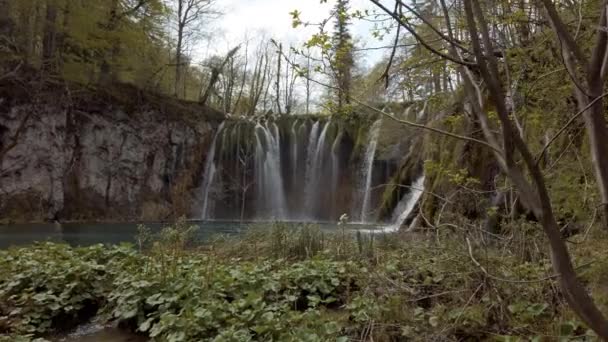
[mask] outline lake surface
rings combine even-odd
[[[13,246],[29,245],[35,242],[53,241],[67,243],[73,246],[86,246],[100,243],[107,244],[117,244],[125,242],[134,243],[139,223],[66,223],[62,224],[44,223],[37,224],[26,224],[0,225],[0,248],[7,248]],[[245,222],[247,223],[224,221],[194,221],[188,223],[198,227],[196,239],[202,242],[207,241],[214,236],[222,234],[234,235],[242,233],[250,229],[261,229],[272,226],[272,222]],[[362,230],[366,232],[373,231],[382,231],[383,226],[363,224],[348,224],[344,228],[351,231]],[[335,231],[339,227],[334,223],[314,223],[325,231]],[[168,223],[145,223],[146,227],[150,228],[153,232],[159,232]],[[297,227],[303,223],[287,223],[291,226]]]

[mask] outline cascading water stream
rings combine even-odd
[[[314,153],[312,156],[312,162],[309,166],[310,170],[310,175],[306,187],[309,189],[315,189],[315,191],[308,191],[305,203],[305,207],[309,217],[315,217],[316,207],[319,203],[317,198],[318,190],[320,187],[324,157],[325,145],[326,138],[328,129],[331,123],[327,122],[324,127],[315,143],[314,149]]]
[[[364,185],[362,193],[362,202],[360,216],[360,220],[365,223],[369,221],[370,208],[371,186],[372,181],[373,167],[377,146],[378,139],[382,122],[381,120],[377,120],[373,125],[369,134],[369,139],[364,157],[363,170],[363,180]]]
[[[339,187],[339,172],[340,168],[339,155],[339,147],[342,137],[342,132],[339,132],[336,137],[331,147],[331,194],[332,212],[335,212],[337,199],[336,197]]]
[[[386,183],[394,167],[391,160],[376,160],[382,121],[373,122],[365,138],[364,147],[360,150],[355,149],[355,138],[351,129],[329,119],[305,118],[286,118],[259,122],[229,120],[219,126],[213,138],[204,166],[204,174],[201,183],[202,195],[200,217],[206,220],[303,220],[311,222],[334,222],[344,213],[348,211],[356,222],[375,223],[374,213],[378,203],[374,188],[376,183]]]
[[[303,201],[305,211],[297,215],[301,217],[299,218],[310,219],[310,217],[305,217],[309,214],[306,209],[308,208],[309,199],[314,195],[315,191],[312,187],[313,179],[313,170],[315,161],[314,157],[317,147],[319,136],[319,132],[320,122],[316,121],[313,125],[310,131],[307,148],[306,149],[306,156],[304,183],[304,194]]]
[[[402,225],[408,218],[418,202],[424,192],[424,186],[425,176],[421,175],[410,187],[409,193],[404,196],[400,201],[396,207],[393,214],[393,224],[385,231],[395,231],[399,230]]]
[[[202,187],[202,202],[201,219],[204,220],[208,219],[208,210],[209,192],[211,188],[216,171],[215,163],[214,159],[215,159],[216,144],[218,138],[222,132],[224,127],[224,122],[219,127],[212,141],[205,163]]]
[[[416,120],[419,121],[425,115],[428,102],[428,100],[425,100],[423,106],[419,112],[418,112],[416,116]]]
[[[292,172],[292,182],[294,185],[297,180],[298,160],[298,134],[299,130],[298,130],[297,126],[299,122],[295,120],[291,127],[291,150],[292,158],[291,162]]]
[[[281,169],[280,136],[278,128],[274,123],[271,128],[257,124],[256,131],[262,134],[256,134],[256,150],[255,167],[259,190],[257,193],[262,195],[258,200],[258,204],[262,206],[262,210],[258,211],[262,218],[275,219],[283,219],[287,218],[287,206],[283,179]]]

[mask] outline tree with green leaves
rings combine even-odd
[[[481,2],[477,0],[453,0],[452,7],[465,29],[467,41],[459,39],[455,36],[449,8],[445,0],[441,0],[442,10],[445,21],[445,31],[441,29],[419,11],[400,0],[396,0],[396,8],[405,7],[414,19],[406,17],[386,6],[378,0],[370,0],[380,9],[413,36],[419,45],[437,57],[454,64],[464,82],[460,85],[466,96],[465,107],[483,134],[480,139],[460,135],[458,139],[468,140],[483,145],[491,151],[504,176],[511,182],[521,202],[539,222],[545,234],[551,255],[551,262],[560,284],[562,293],[573,311],[602,339],[608,339],[608,322],[579,279],[557,220],[545,174],[539,164],[539,159],[553,140],[549,140],[536,156],[532,151],[532,144],[519,121],[511,93],[513,81],[510,77],[510,60],[504,47],[511,44],[504,33],[510,23],[502,27],[500,13],[495,12],[496,4]],[[579,104],[579,115],[585,113],[588,132],[590,136],[591,154],[594,160],[600,193],[604,200],[605,186],[603,175],[608,169],[605,163],[606,153],[601,154],[606,144],[605,121],[600,110],[593,110],[592,106],[603,98],[602,90],[605,86],[605,68],[608,57],[608,31],[598,29],[595,46],[591,48],[591,57],[587,58],[573,39],[553,2],[546,0],[531,6],[543,6],[551,25],[550,29],[558,36],[560,43],[559,55],[573,83],[573,92]],[[608,2],[599,0],[599,10],[594,19],[600,28],[606,26]],[[429,128],[405,120],[399,121],[416,127]],[[432,35],[421,34],[420,26],[429,29]],[[593,74],[579,75],[579,69]],[[432,44],[438,41],[442,43],[440,47]],[[449,136],[449,132],[435,132]],[[605,200],[600,207],[606,208]]]

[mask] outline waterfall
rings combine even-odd
[[[270,220],[302,220],[318,222],[336,221],[348,209],[353,219],[368,222],[375,221],[372,214],[377,204],[373,189],[376,183],[385,183],[390,175],[374,169],[374,161],[378,154],[377,148],[381,127],[381,121],[371,123],[360,150],[355,149],[356,138],[351,130],[344,129],[339,121],[314,117],[292,118],[284,117],[276,121],[228,120],[220,125],[214,134],[204,165],[204,173],[201,182],[201,200],[200,217],[205,220]],[[353,165],[351,161],[357,161],[358,166]]]
[[[393,216],[393,224],[387,229],[384,231],[396,231],[400,229],[400,228],[410,215],[412,211],[415,207],[424,192],[424,186],[425,176],[421,175],[411,186],[409,193],[404,196],[400,201],[394,211]]]
[[[369,138],[363,162],[363,176],[364,184],[361,210],[360,215],[360,220],[363,222],[368,222],[369,220],[371,196],[371,190],[373,167],[376,151],[378,139],[382,122],[381,120],[377,120],[373,125],[369,134]]]
[[[304,199],[306,190],[304,187],[304,183],[306,179],[307,159],[308,143],[310,130],[310,126],[307,121],[302,121],[297,131],[297,148],[298,158],[296,162],[296,167],[297,169],[295,175],[296,177],[293,182],[293,189],[292,194],[294,197],[294,203],[297,204],[293,212],[299,214],[301,209],[300,205]]]
[[[314,181],[313,178],[313,172],[315,161],[315,155],[319,138],[319,131],[320,123],[319,121],[315,121],[310,131],[307,148],[306,149],[306,162],[305,167],[303,207],[304,211],[299,214],[300,218],[311,219],[311,217],[307,217],[309,213],[308,208],[308,204],[310,203],[310,199],[315,195],[317,189],[313,189],[312,185]]]
[[[320,198],[318,198],[320,191],[322,172],[324,158],[325,144],[327,132],[331,122],[327,122],[313,146],[312,162],[308,165],[309,169],[309,177],[306,183],[306,188],[314,191],[308,191],[305,201],[305,209],[310,218],[314,218],[316,215],[316,210],[319,205]]]
[[[261,211],[258,211],[258,215],[262,215],[263,218],[282,219],[287,218],[287,206],[281,164],[280,137],[278,126],[273,123],[271,127],[256,124],[256,145],[255,168],[258,191],[258,205],[263,206]]]
[[[417,113],[416,117],[417,122],[418,121],[425,115],[428,102],[428,98],[426,101],[425,99],[422,109]]]
[[[339,157],[339,145],[341,141],[342,137],[342,132],[339,132],[336,136],[331,148],[331,194],[332,212],[336,213],[335,212],[337,208],[337,193],[339,189],[339,172],[340,168]],[[335,217],[331,219],[338,219]]]
[[[215,161],[214,163],[215,156],[217,139],[223,131],[224,123],[222,123],[219,127],[214,137],[206,158],[203,178],[202,189],[202,201],[201,219],[204,220],[208,219],[208,210],[209,192],[211,188],[216,171]]]
[[[297,125],[300,121],[295,120],[291,127],[291,153],[292,161],[291,159],[292,177],[292,188],[296,189],[297,182],[298,160],[298,141],[299,143],[298,134],[299,130],[297,129]]]

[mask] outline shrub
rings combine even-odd
[[[30,247],[0,251],[0,332],[9,333],[19,333],[42,334],[55,330],[68,328],[95,314],[99,306],[103,304],[108,278],[107,265],[117,258],[123,260],[130,251],[120,247],[106,249],[100,245],[84,248],[73,248],[61,244],[43,243]]]

